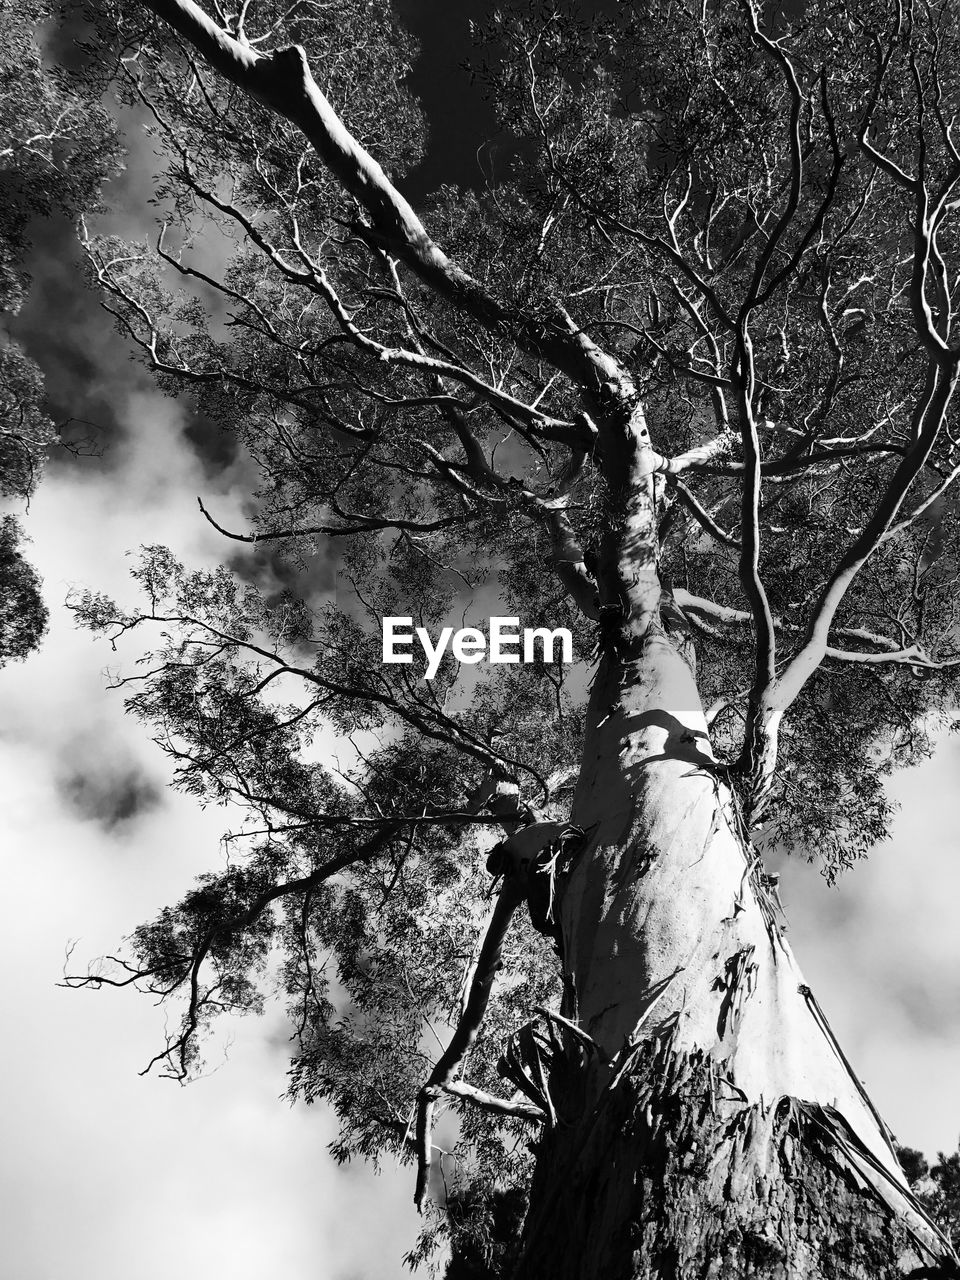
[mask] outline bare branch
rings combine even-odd
[[[700,525],[719,542],[736,550],[741,550],[741,542],[723,530],[700,503],[692,492],[675,476],[668,476],[668,484],[676,493],[683,504],[691,513]]]
[[[544,1111],[528,1101],[503,1099],[462,1081],[453,1081],[435,1087],[451,1096],[463,1099],[491,1113],[543,1123],[547,1118]]]
[[[889,636],[857,627],[831,627],[830,634],[849,641],[869,644],[879,651],[869,652],[842,649],[832,645],[826,646],[824,656],[835,660],[872,665],[894,664],[933,670],[947,669],[958,664],[959,660],[951,656],[941,659],[934,658],[918,645],[904,646]],[[694,595],[682,588],[674,588],[673,593],[675,601],[693,623],[716,639],[720,634],[713,624],[748,627],[753,619],[749,612],[720,604],[714,601]],[[775,616],[774,624],[778,630],[788,633],[801,633],[803,628]]]
[[[197,501],[203,515],[212,527],[231,540],[254,544],[270,541],[318,535],[333,537],[380,532],[387,529],[404,530],[416,532],[431,532],[467,523],[475,517],[469,515],[451,517],[433,521],[421,522],[399,518],[368,517],[352,515],[350,519],[363,522],[351,525],[335,526],[321,525],[266,531],[249,535],[240,534],[227,530],[212,517],[198,496]]]

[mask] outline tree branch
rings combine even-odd
[[[380,532],[387,529],[404,530],[415,532],[431,532],[464,524],[475,517],[471,515],[451,517],[429,522],[421,522],[399,518],[384,518],[353,515],[349,518],[363,522],[352,525],[336,526],[319,525],[268,531],[249,535],[234,533],[221,526],[210,514],[204,506],[202,499],[198,497],[197,501],[202,513],[211,526],[228,539],[253,544],[270,541],[318,535],[333,537]]]
[[[860,569],[889,533],[911,486],[924,467],[937,440],[953,395],[960,370],[953,362],[949,367],[937,366],[933,389],[916,408],[916,441],[898,466],[861,534],[853,540],[839,561],[819,597],[808,623],[803,644],[778,679],[774,706],[780,715],[792,703],[825,655],[830,628],[838,607]]]
[[[170,1077],[183,1082],[189,1075],[188,1056],[191,1043],[198,1029],[202,1011],[211,1001],[211,992],[201,990],[200,974],[214,941],[248,928],[256,922],[271,902],[299,893],[308,893],[329,878],[353,864],[371,858],[388,842],[401,826],[399,822],[389,821],[358,850],[343,853],[332,858],[307,876],[275,885],[259,894],[244,911],[208,927],[195,944],[191,955],[180,957],[179,962],[190,967],[160,993],[167,997],[185,981],[189,983],[188,1005],[182,1021],[180,1034],[150,1060],[140,1074],[145,1076],[157,1062],[165,1060],[170,1064]],[[132,975],[120,982],[97,974],[65,975],[63,985],[73,988],[129,985],[158,973],[156,967],[135,971],[124,962],[120,962]]]
[[[301,129],[334,176],[370,217],[370,227],[358,226],[357,231],[396,256],[436,292],[494,332],[509,333],[524,351],[547,361],[576,380],[598,385],[620,371],[618,363],[583,335],[558,319],[546,322],[520,314],[496,299],[434,242],[411,205],[388,178],[379,163],[354,139],[315,82],[304,48],[295,45],[266,55],[243,43],[215,23],[193,0],[143,0],[144,5],[166,22],[191,44],[209,65],[244,92]]]
[[[830,627],[830,634],[852,641],[857,641],[874,645],[880,652],[868,652],[843,649],[830,645],[826,646],[824,656],[835,660],[872,665],[903,665],[932,670],[948,669],[960,664],[960,658],[950,657],[939,659],[933,657],[919,645],[904,646],[890,637],[861,628],[849,627]],[[673,588],[673,595],[676,603],[694,624],[701,627],[715,639],[719,633],[702,619],[709,619],[710,623],[746,627],[752,623],[751,613],[692,594],[683,588]],[[778,617],[774,617],[774,624],[778,630],[797,633],[803,629],[798,625],[788,623]]]
[[[422,1207],[429,1181],[432,1122],[435,1101],[440,1092],[447,1089],[478,1034],[489,1000],[503,946],[512,916],[524,897],[516,878],[507,875],[489,920],[461,1017],[447,1048],[436,1063],[418,1097],[416,1125],[416,1145],[418,1156],[418,1168],[414,1200],[419,1211]]]
[[[451,1082],[435,1087],[451,1096],[463,1099],[491,1113],[529,1120],[540,1123],[546,1121],[546,1114],[542,1109],[527,1101],[503,1099],[462,1081]]]

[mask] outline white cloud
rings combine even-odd
[[[401,1254],[414,1243],[409,1174],[345,1179],[324,1151],[335,1125],[324,1109],[290,1108],[277,1100],[284,1087],[285,1056],[281,1017],[233,1022],[228,1060],[213,1074],[186,1089],[137,1074],[162,1040],[162,1012],[133,993],[70,991],[57,987],[66,940],[78,938],[76,963],[117,942],[122,933],[173,895],[211,860],[219,830],[218,814],[198,815],[189,802],[175,798],[136,826],[121,845],[64,811],[44,771],[41,753],[4,749],[5,775],[17,789],[4,815],[7,899],[12,905],[2,938],[4,985],[2,1023],[7,1030],[2,1091],[15,1105],[6,1118],[3,1157],[6,1268],[21,1280],[69,1273],[81,1280],[165,1280],[173,1268],[187,1280],[228,1273],[237,1280],[256,1280],[276,1272],[297,1280],[332,1280],[351,1273],[401,1277]],[[366,1229],[358,1236],[352,1226],[366,1218]]]
[[[960,743],[944,738],[933,760],[895,776],[889,788],[902,807],[889,840],[844,876],[836,888],[829,888],[814,868],[792,859],[783,870],[783,893],[797,956],[848,1057],[899,1141],[929,1153],[955,1150],[960,1132],[960,1098],[956,1086],[960,1049],[960,938],[956,907],[959,878],[955,839],[960,821],[960,797],[957,790]]]

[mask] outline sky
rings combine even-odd
[[[164,1011],[132,993],[68,991],[59,986],[67,946],[74,945],[75,967],[116,947],[123,935],[183,892],[195,875],[218,864],[225,816],[169,791],[167,762],[144,729],[123,715],[121,693],[108,691],[108,670],[130,670],[138,654],[77,631],[63,603],[72,588],[85,585],[130,602],[129,554],[143,543],[168,543],[193,566],[212,566],[224,558],[224,544],[198,513],[197,494],[227,527],[241,528],[250,475],[228,440],[153,389],[146,372],[130,362],[94,299],[81,288],[69,228],[51,223],[38,230],[32,298],[15,331],[43,366],[57,408],[100,424],[101,456],[55,459],[26,516],[30,558],[43,576],[52,625],[39,653],[0,672],[0,859],[7,903],[0,938],[0,1011],[7,1049],[0,1059],[0,1089],[6,1102],[0,1136],[0,1170],[6,1274],[24,1280],[165,1280],[172,1270],[183,1280],[227,1274],[238,1280],[281,1274],[285,1280],[396,1280],[418,1231],[410,1169],[339,1169],[326,1152],[336,1124],[324,1107],[291,1107],[283,1099],[289,1047],[280,1011],[230,1023],[229,1038],[208,1054],[212,1073],[186,1088],[138,1074],[162,1039]],[[943,741],[933,761],[895,777],[890,789],[902,807],[889,842],[830,889],[812,866],[793,860],[783,867],[783,894],[797,955],[840,1041],[899,1140],[931,1154],[955,1148],[960,1132],[960,1095],[953,1084],[960,1062],[960,930],[957,926],[960,741]],[[105,230],[139,234],[152,160],[131,119],[129,167],[110,190],[115,210]],[[421,21],[430,4],[408,0],[413,20]]]

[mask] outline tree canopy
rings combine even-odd
[[[919,1151],[905,1147],[900,1152],[902,1164],[912,1185],[918,1192],[927,1208],[950,1238],[955,1248],[960,1244],[960,1150],[949,1156],[940,1151],[934,1164],[930,1164]]]
[[[89,277],[161,384],[240,439],[257,472],[246,528],[222,532],[266,557],[271,573],[194,572],[166,548],[147,546],[135,572],[142,603],[126,608],[90,590],[74,602],[82,621],[111,635],[152,628],[156,649],[142,672],[124,677],[131,711],[153,727],[183,789],[235,813],[227,863],[134,933],[128,955],[75,981],[185,997],[183,1022],[151,1063],[180,1080],[197,1068],[204,1028],[223,1010],[256,1010],[279,983],[297,1035],[290,1094],[332,1102],[342,1120],[338,1156],[404,1154],[421,1160],[433,1110],[449,1108],[448,1223],[460,1250],[491,1257],[531,1168],[530,1125],[550,1116],[551,1092],[532,1067],[569,1035],[553,905],[567,857],[589,834],[571,824],[594,663],[650,613],[694,664],[721,780],[734,788],[744,840],[802,851],[835,877],[886,833],[885,775],[929,750],[931,732],[953,712],[959,527],[951,489],[960,472],[951,406],[960,360],[954,304],[960,153],[953,128],[960,97],[959,35],[947,4],[843,0],[760,9],[749,0],[692,6],[650,0],[597,14],[575,3],[505,5],[474,26],[472,66],[496,119],[496,157],[471,186],[403,195],[429,143],[429,125],[404,85],[417,51],[390,3],[245,3],[236,15],[181,0],[101,6],[92,14],[85,91],[110,90],[144,121],[159,153],[157,237],[139,245],[88,232]],[[433,632],[492,614],[573,631],[577,663],[476,666],[445,655],[432,681],[416,648],[409,666],[381,662],[381,619],[403,615]],[[518,916],[491,844],[525,831],[528,911]]]
[[[31,1],[0,9],[0,314],[7,320],[19,311],[30,283],[25,266],[39,221],[55,213],[71,216],[94,208],[100,184],[118,162],[116,131],[105,112],[60,70],[45,64],[38,28],[54,18],[48,5]],[[28,502],[40,480],[50,449],[60,437],[47,409],[41,372],[16,341],[11,340],[6,323],[0,337],[0,500]],[[3,516],[0,537],[0,666],[11,658],[22,658],[39,643],[48,622],[38,577],[18,549],[24,534],[14,515]]]

